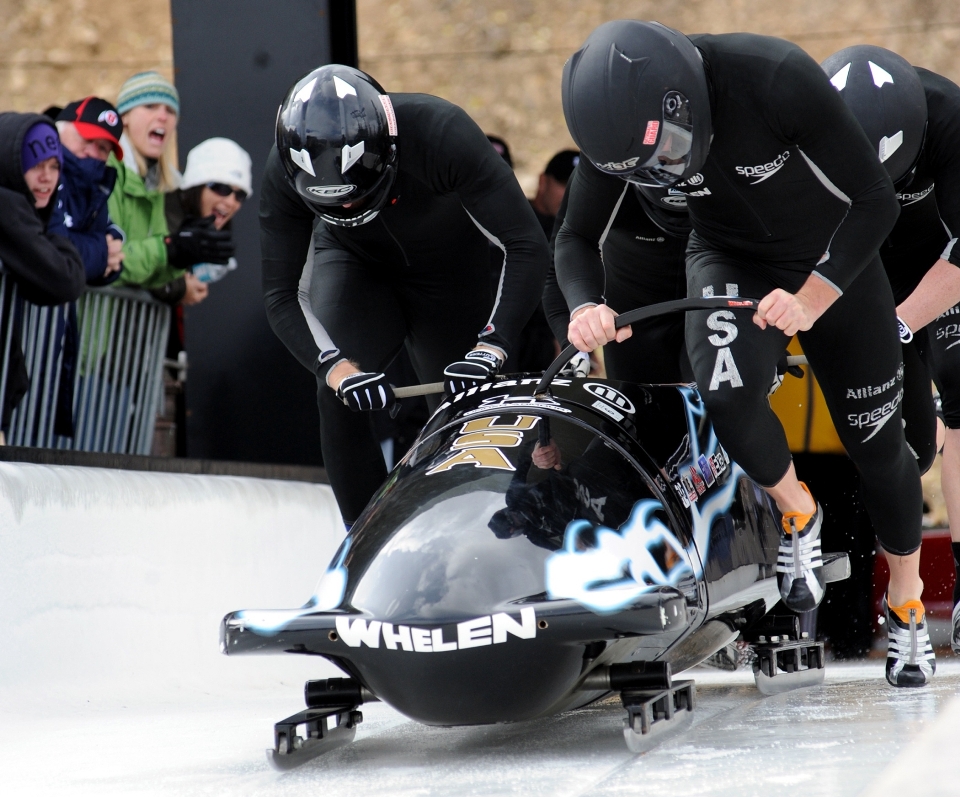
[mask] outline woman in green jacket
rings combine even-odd
[[[215,230],[208,221],[198,221],[171,233],[165,219],[164,194],[179,187],[180,175],[175,166],[173,142],[179,113],[179,97],[175,87],[155,71],[135,74],[122,85],[116,105],[124,124],[124,134],[121,139],[125,159],[120,164],[112,154],[110,164],[118,170],[118,178],[108,204],[111,218],[127,234],[124,246],[124,269],[118,282],[150,288],[159,287],[183,275],[185,270],[200,262],[225,263],[234,252],[229,233]]]

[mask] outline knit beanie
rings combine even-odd
[[[226,138],[217,137],[205,140],[192,149],[188,154],[180,188],[184,190],[213,182],[235,186],[244,190],[248,196],[252,194],[251,159],[247,152],[235,142]]]
[[[118,113],[122,116],[137,106],[152,104],[164,104],[168,106],[179,116],[180,109],[179,96],[176,88],[159,73],[151,71],[136,74],[129,78],[121,87],[116,105]]]
[[[21,152],[21,169],[25,173],[39,163],[52,157],[56,157],[62,166],[63,158],[58,134],[56,130],[51,124],[44,122],[38,122],[29,128],[24,137]]]

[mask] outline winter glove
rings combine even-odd
[[[900,341],[905,344],[910,343],[913,339],[913,332],[907,324],[898,316],[897,318]]]
[[[788,365],[787,354],[785,353],[778,362],[775,368],[775,372],[772,384],[768,390],[768,397],[773,395],[776,391],[782,385],[784,378],[787,373],[797,378],[804,378],[804,373],[800,365]]]
[[[450,394],[462,392],[472,387],[482,384],[498,373],[502,365],[500,357],[489,351],[477,349],[468,353],[463,360],[452,363],[444,370],[444,380],[445,390]]]
[[[387,381],[386,375],[382,373],[361,372],[349,376],[342,380],[336,392],[339,398],[353,411],[367,411],[391,409],[398,403],[392,387]]]
[[[583,352],[577,352],[560,371],[558,375],[569,378],[585,378],[589,375],[591,368],[591,362],[589,353]]]
[[[203,219],[187,219],[178,231],[165,239],[169,265],[179,269],[188,269],[195,264],[208,262],[224,265],[234,253],[235,248],[228,231],[213,229],[213,215]]]

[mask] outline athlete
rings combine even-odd
[[[907,437],[921,461],[921,469],[933,462],[936,448],[930,384],[931,376],[940,390],[946,426],[941,481],[950,521],[955,565],[960,576],[960,346],[960,247],[955,246],[960,229],[960,88],[945,77],[910,64],[897,54],[875,46],[859,45],[844,49],[827,58],[822,66],[841,97],[855,115],[893,181],[901,207],[900,218],[880,250],[897,305],[906,368],[904,412],[925,413],[924,433],[915,441],[909,418],[906,427]],[[953,633],[951,642],[954,652],[960,653],[960,577],[954,587]],[[909,623],[909,618],[896,611],[894,621],[899,627]],[[908,639],[902,632],[897,639],[904,645]]]
[[[619,312],[686,296],[685,249],[691,228],[684,195],[667,189],[641,188],[604,173],[586,159],[581,159],[571,178],[558,218],[561,222],[555,242],[555,271],[562,271],[568,285],[582,279],[601,292],[608,306]],[[604,360],[609,378],[635,382],[668,383],[685,380],[680,364],[686,361],[682,315],[667,315],[645,321],[621,332],[621,343],[604,347]],[[548,273],[543,303],[557,339],[565,342],[569,320],[587,308],[568,305],[558,288],[554,269]]]
[[[921,651],[929,644],[920,602],[919,554],[922,501],[918,466],[904,439],[900,409],[902,362],[893,297],[877,252],[900,213],[890,180],[864,134],[817,64],[798,47],[782,40],[748,34],[686,36],[656,23],[625,20],[608,23],[595,30],[564,67],[562,98],[568,127],[581,152],[601,171],[643,186],[671,187],[685,195],[693,227],[685,258],[688,296],[739,295],[762,299],[753,319],[728,310],[687,313],[685,324],[686,345],[694,374],[722,444],[747,473],[767,490],[784,515],[777,569],[782,599],[794,611],[807,611],[819,604],[824,588],[819,537],[823,512],[795,473],[784,433],[766,398],[770,383],[790,338],[796,333],[819,379],[843,443],[862,475],[864,501],[892,568],[887,603],[911,617],[908,633]],[[558,277],[570,308],[585,308],[569,323],[568,338],[582,351],[616,340],[615,311],[603,303],[602,285],[568,276],[582,269],[559,262]],[[887,680],[895,686],[919,686],[929,681],[935,666],[932,653],[907,664],[896,654],[887,663]]]
[[[345,523],[349,529],[387,474],[365,411],[391,409],[397,401],[383,371],[406,343],[419,379],[426,382],[444,379],[448,392],[458,392],[495,376],[510,355],[512,341],[538,304],[550,255],[545,237],[512,172],[464,110],[442,99],[422,94],[387,94],[371,76],[347,66],[326,65],[301,78],[290,90],[278,113],[276,143],[268,158],[260,207],[264,294],[268,317],[277,336],[317,378],[323,459]],[[504,265],[496,296],[490,291],[488,237],[504,250]]]

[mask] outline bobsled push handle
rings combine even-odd
[[[674,312],[685,312],[695,310],[734,309],[756,310],[760,300],[746,298],[723,296],[714,297],[689,298],[660,303],[643,307],[618,315],[615,321],[615,328],[618,329],[646,319]],[[535,395],[541,395],[547,391],[553,379],[570,359],[577,353],[576,346],[569,344],[548,368],[534,390]]]

